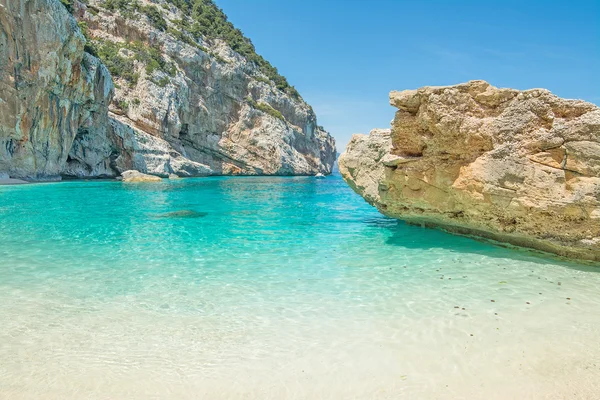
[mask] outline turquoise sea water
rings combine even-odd
[[[600,345],[600,270],[408,225],[384,217],[347,188],[341,179],[244,177],[184,179],[153,184],[126,184],[114,181],[67,182],[0,188],[0,399],[239,399],[517,398],[600,398]]]

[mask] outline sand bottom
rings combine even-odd
[[[600,270],[503,248],[383,218],[336,179],[212,178],[200,180],[167,181],[152,185],[124,185],[118,182],[71,182],[1,188],[0,197],[0,400],[167,399],[600,399]],[[181,210],[193,210],[199,218],[182,217]]]

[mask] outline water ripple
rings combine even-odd
[[[598,270],[417,227],[384,217],[348,189],[338,176],[326,179],[257,177],[189,179],[155,185],[124,185],[118,182],[72,182],[0,188],[0,399],[265,399],[532,398],[597,398],[600,352],[596,344],[600,329],[600,276]]]

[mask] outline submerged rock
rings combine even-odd
[[[142,173],[138,171],[133,170],[129,170],[122,173],[122,182],[160,182],[163,180],[159,177]]]
[[[478,236],[576,258],[600,261],[600,108],[584,101],[562,99],[543,89],[520,90],[496,88],[483,81],[472,81],[467,83],[448,87],[427,87],[390,94],[391,104],[398,108],[391,130],[373,130],[369,136],[355,134],[339,160],[340,172],[351,187],[384,214],[416,224],[442,228],[451,232]]]
[[[158,218],[200,218],[204,217],[208,215],[206,212],[199,212],[192,210],[180,210],[178,211],[170,212],[162,214],[159,214],[154,217]]]
[[[181,179],[178,175],[174,174],[169,174],[168,178],[171,180],[174,180]]]

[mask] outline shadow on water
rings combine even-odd
[[[523,248],[497,242],[483,238],[464,236],[449,233],[444,231],[431,228],[424,228],[409,224],[405,222],[385,217],[373,218],[365,220],[366,225],[387,229],[391,234],[385,241],[386,245],[403,247],[409,249],[428,250],[436,248],[441,248],[460,253],[467,253],[496,258],[509,259],[546,265],[550,264],[588,272],[600,273],[600,265],[592,262],[570,260],[562,257],[532,249]]]

